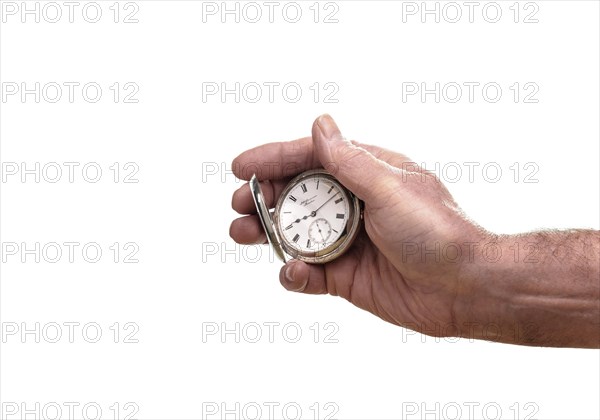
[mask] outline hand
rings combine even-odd
[[[245,152],[235,159],[232,169],[239,178],[248,180],[253,174],[243,168],[255,169],[269,163],[273,173],[257,172],[268,205],[272,207],[291,176],[303,171],[319,167],[335,168],[333,175],[345,186],[365,202],[363,230],[350,250],[339,259],[324,265],[310,265],[294,259],[283,267],[280,274],[280,282],[287,290],[315,294],[327,293],[344,297],[355,305],[393,323],[430,333],[456,322],[457,312],[463,310],[465,287],[460,281],[461,265],[454,263],[424,261],[420,250],[435,249],[436,243],[461,243],[480,240],[486,234],[462,215],[447,190],[432,174],[404,171],[404,167],[417,168],[406,156],[377,147],[350,142],[343,138],[334,120],[326,114],[313,123],[312,137],[285,143],[267,144]],[[254,208],[248,185],[244,185],[234,193],[232,207],[241,214],[253,214],[236,220],[232,223],[230,233],[233,239],[240,243],[265,243],[265,236]],[[406,247],[409,243],[422,249],[407,256]],[[295,169],[284,174],[286,167]]]
[[[287,290],[305,293],[338,295],[385,320],[429,335],[477,338],[517,344],[598,348],[600,343],[600,234],[593,230],[578,230],[543,232],[515,235],[496,235],[486,231],[465,217],[447,190],[434,175],[422,169],[404,155],[377,147],[346,140],[331,117],[324,114],[312,126],[312,138],[263,145],[243,153],[233,161],[233,171],[238,178],[248,180],[256,171],[268,206],[272,207],[292,176],[309,169],[324,167],[364,202],[364,228],[345,255],[325,265],[311,265],[294,259],[281,268],[280,281]],[[233,221],[230,228],[230,236],[241,244],[266,243],[266,238],[256,213],[248,184],[233,193],[232,208],[245,216]],[[535,250],[535,260],[516,258],[515,249]],[[490,258],[481,248],[489,245],[498,252],[498,258]]]

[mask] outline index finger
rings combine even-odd
[[[259,146],[244,152],[234,159],[232,163],[232,170],[236,177],[243,180],[249,180],[254,173],[259,180],[268,180],[281,179],[292,176],[307,170],[322,167],[314,149],[311,137],[306,137],[294,141],[270,143]]]

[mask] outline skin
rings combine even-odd
[[[324,114],[313,123],[312,136],[293,141],[266,144],[244,152],[233,161],[232,168],[238,179],[249,180],[253,173],[257,174],[268,205],[272,208],[281,192],[292,176],[309,169],[324,167],[364,202],[364,227],[350,250],[340,258],[324,265],[312,265],[293,259],[280,269],[280,282],[287,290],[311,294],[329,294],[343,297],[355,305],[391,323],[434,336],[461,337],[536,346],[600,348],[600,232],[592,230],[548,231],[514,235],[496,235],[483,229],[465,216],[441,182],[432,174],[423,170],[404,155],[374,146],[346,140],[331,117]],[[233,194],[232,208],[244,216],[233,221],[230,228],[230,236],[240,244],[266,243],[266,238],[256,213],[249,187],[246,183]]]

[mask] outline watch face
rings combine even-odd
[[[281,195],[276,206],[274,221],[283,246],[288,253],[297,258],[313,262],[325,262],[317,259],[330,260],[341,254],[354,238],[358,227],[358,200],[341,185],[336,179],[326,172],[321,170],[307,171],[291,181]]]

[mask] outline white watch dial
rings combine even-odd
[[[330,178],[316,174],[308,178],[301,180],[298,184],[293,186],[282,199],[279,217],[280,231],[283,235],[282,240],[295,249],[301,252],[317,252],[327,248],[337,242],[344,232],[349,218],[350,208],[350,198],[339,184]]]

